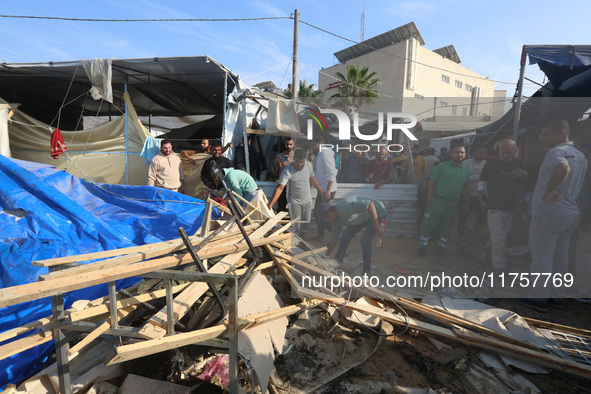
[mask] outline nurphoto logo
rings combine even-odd
[[[363,134],[359,129],[359,116],[357,112],[352,112],[353,125],[351,125],[351,117],[342,111],[334,109],[321,109],[315,110],[307,106],[307,113],[310,118],[307,121],[307,140],[313,140],[313,125],[315,121],[322,130],[328,131],[328,126],[326,121],[322,114],[331,114],[335,115],[338,121],[338,141],[350,141],[352,136],[351,129],[356,138],[363,141],[378,141],[383,137],[385,128],[387,142],[393,140],[393,130],[401,130],[410,141],[419,141],[410,130],[417,124],[417,120],[415,116],[411,114],[395,112],[386,112],[386,125],[384,128],[384,112],[378,112],[378,130],[373,134]],[[391,152],[402,152],[403,146],[399,144],[385,144],[375,143],[370,145],[366,144],[347,145],[347,147],[340,147],[336,145],[337,150],[346,150],[360,152],[366,152],[373,148],[378,149],[384,147]],[[336,146],[332,144],[322,144],[320,149],[332,149]]]

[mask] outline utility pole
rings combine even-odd
[[[365,31],[364,24],[365,20],[364,5],[364,0],[362,1],[362,5],[361,22],[361,27],[360,38],[360,42],[363,42],[364,40],[364,29]]]
[[[298,96],[297,73],[298,61],[298,45],[299,23],[299,10],[295,8],[294,17],[294,32],[293,55],[292,78],[292,99],[296,99]]]

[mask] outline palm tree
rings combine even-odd
[[[299,88],[297,94],[299,98],[307,98],[304,101],[311,103],[318,103],[322,101],[323,93],[321,90],[314,90],[315,84],[308,84],[306,80],[299,80]],[[286,89],[284,92],[285,98],[292,99],[292,93],[290,89]]]
[[[334,94],[331,99],[335,98],[340,101],[345,101],[344,105],[352,105],[360,108],[365,101],[369,104],[375,104],[375,98],[379,98],[381,94],[377,89],[381,82],[376,72],[370,72],[368,67],[348,65],[346,69],[346,76],[339,72],[336,73],[336,77],[343,83],[338,87],[338,93]]]

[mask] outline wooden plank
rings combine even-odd
[[[41,260],[36,260],[31,262],[32,265],[42,267],[49,267],[64,264],[105,258],[110,257],[126,255],[134,253],[140,253],[150,251],[150,250],[169,247],[172,251],[177,246],[181,246],[185,244],[179,239],[160,242],[136,246],[102,251],[54,258]],[[190,240],[196,241],[203,238],[194,236]]]
[[[163,247],[169,247],[171,248],[167,253],[174,251],[177,246],[184,246],[183,241],[179,238],[171,240],[136,246],[89,253],[39,260],[33,261],[31,264],[35,266],[47,267],[70,263],[106,258],[144,252]],[[219,238],[223,238],[230,235],[237,234],[239,230],[233,229],[219,235]],[[196,235],[189,237],[192,242],[197,243],[205,238]]]
[[[88,307],[82,310],[71,310],[66,312],[66,316],[73,322],[90,319],[90,318],[102,316],[109,313],[109,308],[108,304],[95,305],[97,306]],[[166,289],[161,289],[131,297],[124,298],[117,301],[117,309],[127,308],[134,305],[138,305],[145,302],[149,302],[166,296]],[[173,295],[183,290],[190,285],[188,282],[183,284],[177,285],[172,287]]]
[[[293,257],[301,260],[302,259],[309,256],[313,255],[317,255],[327,250],[327,247],[325,246],[320,248],[319,248],[305,252],[295,255]]]
[[[39,280],[45,280],[69,276],[99,270],[104,270],[115,267],[134,263],[156,257],[186,248],[181,239],[179,244],[171,244],[171,246],[164,246],[143,252],[137,252],[116,257],[106,260],[102,260],[97,262],[80,265],[40,276]],[[237,229],[230,232],[220,234],[217,240],[207,244],[212,247],[218,245],[221,247],[235,243],[236,240],[241,239],[241,235]],[[203,239],[200,237],[194,238],[193,244]],[[247,229],[247,233],[254,230],[254,225]]]
[[[457,334],[459,341],[466,345],[476,347],[490,352],[490,351],[507,356],[523,360],[555,370],[559,370],[567,373],[587,379],[591,378],[591,366],[573,361],[564,359],[547,353],[524,348],[493,338],[483,336],[467,331],[458,331]]]
[[[148,272],[180,266],[193,262],[189,254],[182,257],[176,256],[170,256],[137,263],[136,264],[75,275],[65,278],[59,278],[0,289],[0,307],[3,307],[42,298],[99,284],[134,276],[140,276]],[[225,253],[235,253],[242,250],[247,250],[249,246],[244,243],[239,243],[224,248],[224,250],[204,248],[197,253],[201,259],[215,257]],[[288,238],[290,234],[285,234],[272,239],[264,239],[253,242],[254,246],[260,246],[270,242]]]
[[[173,300],[173,313],[176,324],[188,311],[193,305],[208,289],[208,284],[204,282],[194,282]],[[141,332],[149,337],[156,338],[162,337],[166,334],[167,320],[167,312],[165,307],[151,318],[142,326]],[[223,259],[210,268],[209,273],[224,274],[246,253],[246,250],[238,252],[227,254]],[[251,241],[255,241],[267,234],[286,213],[284,211],[281,215],[277,215],[255,230],[249,237]],[[277,231],[265,240],[270,241],[278,231]],[[239,244],[245,244],[246,240],[243,239]]]
[[[549,322],[535,319],[531,318],[523,317],[526,322],[530,325],[537,327],[558,331],[569,334],[591,338],[591,331],[574,327]]]
[[[206,237],[205,236],[209,230],[211,217],[212,209],[212,201],[209,197],[206,201],[206,207],[204,212],[204,216],[201,228],[200,229],[200,234],[198,234],[202,237]]]
[[[106,332],[111,328],[110,319],[108,319],[99,326],[73,346],[67,351],[68,356],[70,356],[70,359],[79,353],[81,349],[87,346],[93,341],[102,335]],[[134,305],[123,309],[117,309],[118,321],[122,319],[137,309],[138,305]]]
[[[395,297],[398,304],[404,308],[410,309],[423,315],[450,324],[455,324],[498,339],[526,348],[537,350],[536,346],[508,335],[496,331],[468,320],[417,302],[407,298],[394,295],[375,288],[368,288],[360,287],[356,289],[365,294],[374,297],[381,294],[381,298],[386,300]],[[326,276],[334,276],[334,274],[281,252],[276,252],[277,256],[299,266],[303,267],[319,275]]]
[[[36,333],[32,335],[8,343],[4,345],[0,346],[0,360],[7,358],[26,350],[31,348],[53,340],[53,336],[50,331],[48,334],[42,333]]]
[[[176,334],[172,336],[149,340],[133,344],[120,346],[115,349],[115,352],[108,357],[105,364],[110,365],[135,359],[149,355],[215,338],[225,333],[227,329],[227,325],[224,324],[185,333]],[[239,329],[243,329],[295,314],[307,309],[313,308],[323,302],[319,300],[312,300],[266,312],[245,317],[239,319],[238,323]]]

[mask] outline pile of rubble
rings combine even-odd
[[[436,365],[456,382],[466,378],[475,390],[484,392],[478,381],[499,378],[478,367],[470,368],[472,351],[478,352],[483,364],[493,368],[510,365],[532,374],[556,370],[582,380],[591,378],[591,367],[585,358],[573,358],[579,350],[566,351],[564,346],[538,333],[533,329],[559,331],[586,344],[591,337],[590,332],[532,320],[470,300],[453,300],[437,297],[419,300],[371,287],[328,289],[302,287],[302,276],[329,278],[340,273],[338,265],[321,255],[325,248],[315,249],[293,236],[289,230],[291,223],[283,213],[275,214],[265,208],[265,203],[248,205],[246,214],[236,215],[223,206],[208,199],[205,218],[199,232],[189,237],[179,228],[180,239],[135,247],[33,262],[37,266],[51,267],[51,272],[35,283],[0,289],[0,308],[44,297],[52,297],[53,315],[0,334],[0,357],[5,358],[52,340],[56,343],[55,362],[18,386],[8,388],[7,392],[49,393],[66,392],[120,392],[124,393],[249,391],[283,393],[326,392],[374,392],[404,390],[396,385],[396,373],[380,382],[342,383],[341,391],[329,384],[366,361],[387,337],[424,336],[446,356],[420,364],[410,347],[398,346],[406,362],[422,366],[426,370]],[[78,301],[68,310],[63,309],[62,293],[108,283],[109,295],[100,299]],[[506,385],[514,390],[535,390],[535,386],[515,373],[503,377]],[[116,289],[115,280],[139,276],[144,279],[131,288]],[[428,381],[432,389],[454,390],[434,372]],[[210,221],[212,206],[226,212],[225,220]]]

